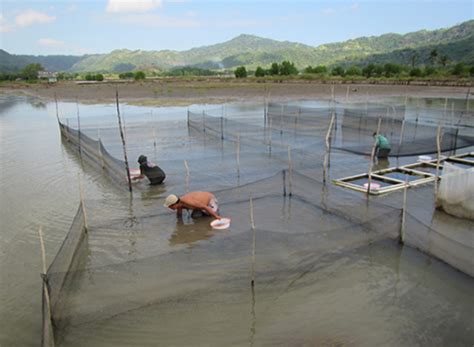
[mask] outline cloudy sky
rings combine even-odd
[[[223,42],[243,33],[256,35],[272,39],[293,41],[315,46],[320,44],[341,41],[362,36],[372,36],[390,32],[403,33],[424,29],[437,29],[451,26],[474,18],[474,0],[396,0],[349,1],[345,0],[322,1],[314,0],[259,0],[255,1],[245,0],[127,0],[80,0],[76,1],[56,0],[0,0],[0,33],[1,37],[0,48],[12,54],[30,54],[39,55],[62,54],[79,55],[89,53],[107,53],[115,49],[127,48],[134,50],[185,50],[195,47]]]

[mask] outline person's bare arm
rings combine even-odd
[[[204,209],[206,211],[212,216],[217,219],[221,219],[221,216],[220,216],[213,211],[212,209],[207,206],[205,206],[201,208]]]

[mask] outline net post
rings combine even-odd
[[[407,174],[405,181],[403,197],[402,216],[400,231],[399,239],[399,243],[403,245],[405,241],[405,232],[406,216],[406,212],[407,194],[407,190],[409,185],[408,182],[408,176]]]
[[[78,174],[79,189],[80,197],[81,209],[82,209],[84,224],[86,232],[87,234],[88,230],[88,227],[87,216],[85,207],[84,196],[83,186],[80,174],[79,172]]]
[[[129,189],[129,192],[132,193],[132,186],[130,174],[128,161],[126,149],[126,144],[122,127],[122,123],[120,114],[119,101],[118,89],[116,89],[116,105],[118,122],[120,134],[122,142],[123,151],[125,163],[127,177]]]
[[[269,155],[271,155],[272,149],[272,119],[270,116],[269,125]]]
[[[291,145],[288,145],[288,161],[289,171],[288,169],[289,177],[289,194],[288,194],[291,198],[292,194],[292,166],[291,149]]]
[[[370,163],[369,164],[368,178],[367,197],[368,198],[370,194],[370,190],[372,177],[373,160],[374,161],[376,145],[377,143],[377,139],[375,139],[375,140],[372,147]],[[376,133],[376,137],[378,135],[380,131],[381,121],[382,120],[381,117],[379,117],[378,122]]]
[[[60,123],[59,117],[58,106],[57,95],[55,91],[54,95],[55,101],[56,112],[56,116],[58,123],[59,125]]]
[[[224,139],[224,118],[222,115],[220,119],[221,136],[221,138],[222,142]]]
[[[207,132],[206,131],[205,124],[205,112],[203,109],[202,113],[202,117],[203,133]]]
[[[189,128],[190,123],[189,120],[190,116],[189,107],[187,109],[187,127]]]
[[[187,161],[188,160],[184,160],[184,164],[186,172],[185,181],[185,190],[187,194],[189,191],[189,167]]]
[[[50,340],[48,344],[46,344],[42,340],[42,346],[47,345],[51,347],[55,346],[53,327],[52,318],[51,300],[49,291],[49,287],[47,277],[46,259],[44,242],[42,232],[42,227],[40,226],[38,230],[40,244],[42,263],[42,272],[40,275],[42,279],[43,297],[45,301],[42,305],[46,304],[47,316],[49,317],[43,317],[43,335],[45,330],[45,319],[49,320],[47,324],[50,331]],[[44,314],[44,308],[43,310],[43,316]]]
[[[237,136],[237,147],[236,151],[237,167],[237,177],[240,177],[240,132]]]
[[[100,130],[100,128],[97,129],[98,143],[98,149],[99,157],[100,161],[101,169],[105,169],[103,168],[105,167],[104,162],[101,147]]]
[[[400,133],[399,143],[398,154],[399,156],[400,152],[400,149],[402,145],[404,136],[405,120],[404,118],[402,121],[402,123]]]
[[[251,286],[254,287],[255,283],[255,266],[256,246],[256,230],[254,221],[253,200],[254,199],[250,198],[250,218],[252,233],[252,259],[251,280]]]
[[[441,126],[441,121],[438,126],[437,133],[436,141],[437,145],[437,157],[436,168],[435,183],[434,181],[435,188],[434,186],[435,194],[435,207],[438,207],[439,201],[438,203],[439,185],[438,187],[439,179],[439,170],[441,155],[441,131],[442,127]]]
[[[349,98],[349,91],[350,89],[349,84],[346,89],[346,102],[348,102]]]
[[[82,154],[81,145],[81,133],[80,116],[78,103],[76,98],[76,105],[77,115],[78,133],[78,140],[79,152],[80,156]]]
[[[330,144],[330,138],[332,130],[333,123],[335,118],[335,113],[333,112],[331,117],[330,122],[326,136],[325,140],[326,148],[324,161],[323,166],[323,183],[326,183],[326,179],[328,167],[328,159]]]
[[[286,193],[286,171],[284,170],[282,170],[283,182],[283,196],[287,197],[285,196],[287,195]]]

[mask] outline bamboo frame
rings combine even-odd
[[[42,274],[41,274],[43,290],[48,312],[48,316],[50,320],[50,325],[52,328],[53,324],[52,319],[51,300],[49,291],[49,287],[47,281],[47,273],[46,262],[45,249],[43,237],[42,232],[42,227],[40,226],[38,230],[40,245],[42,261]],[[52,331],[53,335],[51,337],[51,343],[53,347],[55,346],[54,334]]]

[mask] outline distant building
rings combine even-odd
[[[38,74],[38,78],[41,79],[47,79],[48,81],[48,83],[53,83],[57,82],[57,72],[41,71],[39,71]]]

